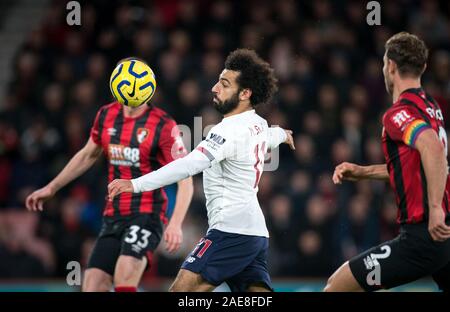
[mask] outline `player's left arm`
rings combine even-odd
[[[215,162],[219,162],[228,156],[230,156],[235,149],[233,148],[232,139],[224,128],[219,124],[212,128],[205,139],[190,153],[169,163],[157,170],[135,179],[129,180],[118,179],[111,182],[108,186],[108,192],[110,199],[123,192],[131,192],[138,193],[153,190],[187,178],[199,173],[208,168]]]
[[[336,166],[332,179],[335,184],[342,184],[343,180],[354,181],[358,181],[363,179],[380,180],[385,181],[389,181],[389,175],[386,164],[378,164],[374,165],[362,166],[352,163],[348,162],[344,162]]]
[[[292,134],[294,133],[290,130],[287,130],[280,127],[270,127],[268,130],[268,148],[271,149],[278,147],[279,144],[285,143],[289,145],[292,150],[295,150],[294,140]]]
[[[108,186],[108,194],[110,201],[116,196],[124,192],[135,193],[140,193],[157,189],[185,179],[203,171],[211,166],[211,160],[202,152],[196,149],[184,157],[175,160],[162,167],[155,171],[149,173],[138,178],[130,180],[122,179],[114,179]]]
[[[427,191],[429,210],[429,230],[432,238],[437,241],[443,241],[450,238],[450,227],[445,224],[445,214],[442,205],[447,179],[448,171],[448,166],[444,147],[437,134],[433,129],[430,128],[425,130],[419,135],[415,141],[414,147],[419,151],[427,182]]]
[[[169,163],[157,170],[135,179],[131,180],[125,180],[121,179],[115,180],[108,185],[108,192],[110,199],[123,192],[131,192],[138,193],[153,190],[187,178],[203,171],[213,165],[213,163],[217,163],[228,157],[231,157],[237,153],[237,149],[234,140],[236,136],[230,133],[230,129],[223,126],[223,124],[218,124],[210,130],[207,136],[192,152],[185,156],[177,159]]]

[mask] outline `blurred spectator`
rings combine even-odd
[[[441,13],[438,1],[434,0],[427,1],[421,2],[421,5],[418,9],[415,14],[412,14],[409,22],[410,24],[411,30],[426,41],[433,45],[439,46],[440,45],[447,41],[448,43],[448,36],[446,35],[448,30],[448,22]]]
[[[306,276],[327,276],[332,270],[332,257],[329,256],[332,254],[332,232],[333,228],[332,224],[333,220],[331,217],[330,210],[325,199],[319,195],[313,195],[307,202],[305,210],[299,221],[299,234],[297,237],[297,260],[291,274]]]
[[[397,218],[397,208],[395,204],[395,199],[393,193],[389,192],[384,198],[382,202],[381,210],[380,229],[380,233],[381,241],[387,241],[395,238],[398,234],[398,227],[395,221]]]
[[[332,134],[335,133],[338,127],[339,105],[339,100],[337,91],[334,86],[329,84],[325,84],[320,87],[318,91],[318,103],[320,112],[323,118],[323,127],[328,134]],[[343,123],[344,127],[347,124]]]
[[[362,161],[362,146],[363,142],[362,123],[362,118],[360,113],[355,109],[351,107],[346,107],[342,113],[343,136],[345,140],[349,145],[352,152],[353,150],[353,160],[359,163]]]
[[[55,265],[55,258],[50,243],[35,236],[39,219],[37,215],[30,214],[26,212],[9,211],[0,213],[0,254],[2,261],[0,261],[0,278],[11,278],[48,277],[53,273]]]
[[[295,243],[295,238],[298,231],[296,218],[294,218],[294,214],[292,210],[292,204],[288,196],[284,195],[277,195],[270,201],[270,208],[268,218],[268,229],[271,234],[270,244],[273,252],[270,256],[271,262],[271,269],[275,274],[284,275],[290,275],[289,268],[291,265],[291,260],[295,253],[292,247]]]
[[[82,223],[82,215],[83,207],[80,201],[74,198],[67,198],[62,203],[60,209],[60,222],[56,225],[51,239],[56,251],[56,255],[58,259],[58,265],[56,269],[56,274],[59,276],[63,276],[67,273],[66,266],[68,262],[81,260],[83,243],[90,233]]]
[[[377,243],[379,235],[377,218],[373,217],[375,216],[375,212],[370,210],[370,199],[361,194],[359,194],[352,197],[350,200],[347,212],[343,216],[340,229],[341,229],[341,242],[340,242],[344,259],[349,259],[366,250]]]

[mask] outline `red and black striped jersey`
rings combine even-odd
[[[102,147],[108,162],[108,183],[115,179],[129,179],[136,178],[155,170],[176,159],[185,155],[186,151],[176,122],[164,111],[155,107],[150,107],[137,117],[125,117],[123,110],[123,106],[116,101],[100,108],[91,131],[91,137],[94,142]],[[153,191],[135,194],[123,193],[115,197],[113,201],[107,201],[103,216],[127,216],[137,214],[158,214],[163,222],[167,222],[165,214],[167,206],[167,198],[164,189],[158,189]]]
[[[390,183],[396,195],[396,201],[399,208],[397,222],[401,224],[419,223],[428,220],[428,200],[427,183],[420,155],[414,144],[422,131],[432,128],[437,133],[447,152],[447,139],[442,112],[435,100],[420,88],[414,88],[403,91],[392,107],[387,110],[383,117],[383,123],[382,146],[390,177]],[[448,177],[442,205],[443,210],[450,216],[449,204],[449,180]]]

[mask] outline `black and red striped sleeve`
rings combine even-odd
[[[102,107],[97,113],[93,124],[91,128],[90,135],[91,139],[93,140],[95,144],[100,145],[101,145],[101,140],[102,124],[104,120],[105,111]]]
[[[431,128],[431,126],[415,108],[408,106],[399,106],[391,108],[387,111],[384,117],[383,124],[387,133],[393,140],[402,142],[409,146],[414,147],[415,142],[421,133],[425,130]]]

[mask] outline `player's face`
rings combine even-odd
[[[392,95],[393,91],[393,82],[389,72],[389,61],[386,54],[385,54],[383,58],[383,62],[384,64],[383,68],[383,72],[385,84],[386,89],[388,93]]]
[[[232,111],[238,106],[239,102],[239,89],[237,84],[236,79],[239,74],[239,72],[224,69],[221,74],[217,83],[213,86],[212,91],[214,94],[213,102],[215,107],[220,113],[224,115]]]

